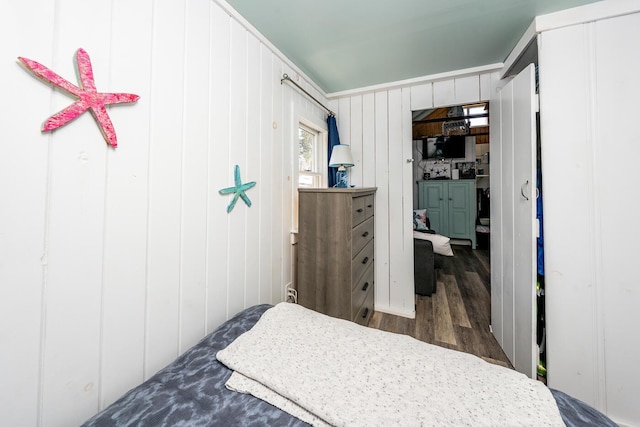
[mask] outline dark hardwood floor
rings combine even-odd
[[[490,306],[490,274],[489,251],[480,249],[472,250],[470,246],[453,245],[454,257],[436,256],[437,289],[435,293],[428,297],[416,295],[416,319],[410,319],[383,313],[375,312],[367,326],[374,328],[413,336],[417,339],[436,345],[473,354],[482,358],[489,362],[513,368],[489,329],[491,317]]]

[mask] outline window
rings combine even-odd
[[[463,107],[465,116],[476,115],[486,115],[488,114],[486,102],[481,104],[467,105]],[[479,117],[468,119],[470,127],[489,126],[489,121],[488,116],[483,117]]]
[[[323,163],[320,156],[322,151],[319,136],[319,132],[300,124],[298,133],[299,139],[298,163],[299,163],[298,187],[303,188],[317,188],[322,186],[322,181],[323,173],[319,166]]]
[[[298,124],[298,140],[297,161],[298,165],[297,178],[293,178],[292,185],[298,188],[320,188],[327,185],[327,177],[328,173],[327,166],[327,130],[319,124],[301,118]],[[292,208],[293,230],[297,230],[298,224],[298,191],[294,188],[293,195],[293,204]],[[293,153],[293,167],[295,173],[296,152],[294,148]]]

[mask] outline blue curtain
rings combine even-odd
[[[539,236],[537,239],[537,270],[539,275],[543,276],[545,275],[544,262],[544,244],[543,221],[543,213],[542,190],[542,174],[541,169],[539,166],[537,169],[537,184],[538,196],[536,199],[536,217],[539,222]]]
[[[332,153],[333,147],[340,144],[339,136],[335,116],[329,115],[327,119],[328,131],[328,156],[327,161],[329,162]],[[336,176],[337,168],[328,167],[328,187],[334,187],[337,182]]]

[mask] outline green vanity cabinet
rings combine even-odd
[[[475,180],[427,180],[418,182],[418,195],[419,209],[426,209],[432,228],[437,233],[455,239],[471,239],[472,249],[476,248],[475,220],[476,216],[475,189]]]

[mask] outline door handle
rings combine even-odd
[[[529,180],[526,181],[526,182],[521,185],[521,193],[522,197],[524,197],[528,202],[529,198],[526,194],[525,196],[525,187],[528,186],[529,182]]]

